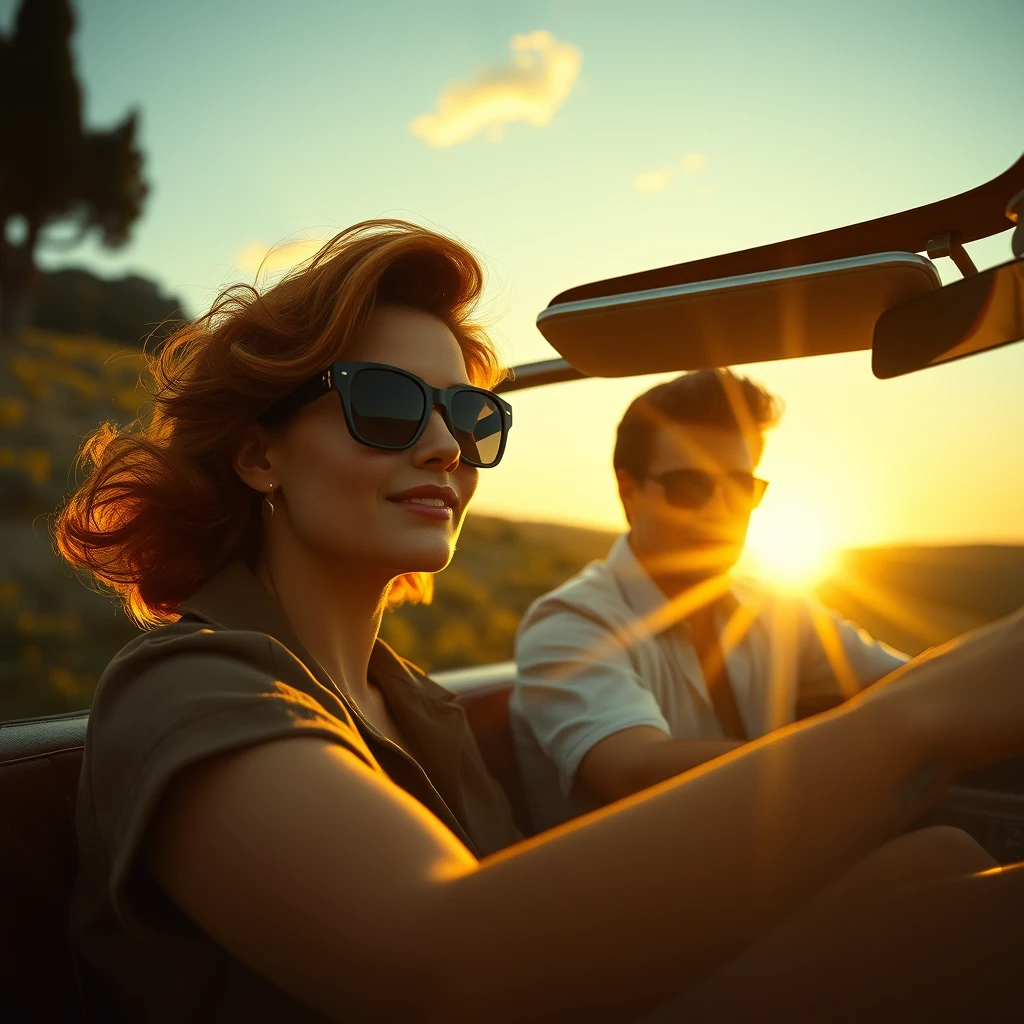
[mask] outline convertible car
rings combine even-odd
[[[538,327],[562,358],[520,366],[502,390],[511,391],[586,377],[615,377],[758,362],[871,348],[874,374],[884,379],[1024,339],[1024,156],[1003,174],[961,195],[882,218],[769,245],[583,285],[558,294],[538,316]],[[88,988],[78,971],[67,940],[66,917],[75,870],[74,810],[88,711],[0,723],[0,1022],[113,1020],[102,993]],[[1024,859],[1024,762],[1013,761],[958,779],[927,815],[926,823],[949,822],[967,829],[1002,862]],[[531,831],[517,770],[508,721],[508,698],[515,667],[509,662],[437,674],[437,679],[458,694],[489,767],[506,790],[524,834]],[[979,273],[963,244],[1009,230],[1015,222],[1010,261]],[[943,286],[932,260],[948,256],[963,274],[962,280]],[[636,343],[618,344],[625,331]]]

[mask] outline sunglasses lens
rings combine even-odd
[[[460,446],[463,458],[475,465],[485,467],[494,465],[499,457],[503,432],[504,412],[491,396],[483,392],[467,390],[456,392],[451,400],[450,411],[454,435]]]
[[[763,495],[766,483],[746,473],[734,473],[729,475],[727,491],[727,500],[734,511],[742,513],[751,511],[758,503]]]
[[[715,485],[714,478],[699,470],[677,470],[664,474],[661,478],[667,501],[677,507],[692,509],[700,508],[707,502],[711,495]]]
[[[386,369],[371,368],[359,370],[352,381],[350,396],[350,410],[354,428],[359,440],[372,446],[397,449],[407,446],[411,443],[424,419],[426,401],[423,392],[415,382],[402,374]]]

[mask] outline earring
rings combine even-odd
[[[264,526],[269,526],[274,514],[273,494],[275,485],[271,482],[269,491],[263,501],[261,510]]]

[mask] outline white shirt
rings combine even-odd
[[[591,747],[614,733],[636,726],[654,726],[672,737],[720,738],[724,735],[707,690],[702,667],[685,621],[651,634],[640,625],[666,608],[667,599],[636,559],[624,534],[616,541],[606,560],[595,562],[529,607],[520,625],[516,641],[517,678],[510,703],[511,722],[521,772],[535,827],[544,830],[599,805],[574,783],[578,766]],[[731,627],[719,616],[715,625],[725,654],[726,673],[749,738],[754,738],[795,721],[797,700],[837,694],[848,696],[903,664],[908,657],[881,644],[810,597],[776,593],[762,585],[731,580],[734,612]]]

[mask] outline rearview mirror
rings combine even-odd
[[[876,377],[886,379],[1002,346],[1024,339],[1024,258],[1013,261],[970,276],[942,288],[909,300],[884,312],[879,318],[874,329],[872,368]]]
[[[574,369],[587,376],[612,377],[726,366],[865,349],[871,346],[872,331],[882,311],[940,288],[941,281],[932,262],[910,252],[888,252],[812,264],[552,304],[540,313],[536,323],[543,336]]]

